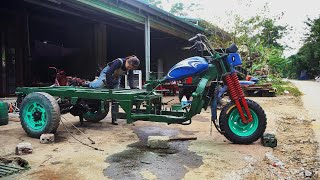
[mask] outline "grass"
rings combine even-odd
[[[302,94],[297,87],[296,87],[291,83],[288,81],[283,81],[283,79],[271,76],[267,79],[265,79],[261,81],[258,82],[262,84],[262,83],[271,82],[273,87],[277,89],[276,94],[279,95],[285,95],[284,91],[288,91],[290,95],[297,96],[303,95]]]
[[[294,96],[299,96],[303,94],[299,91],[299,89],[295,87],[292,83],[288,82],[286,85],[280,84],[273,84],[272,86],[277,89],[276,94],[279,95],[283,95],[285,94],[284,91],[288,91],[289,93],[290,94]]]

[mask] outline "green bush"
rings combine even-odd
[[[259,84],[268,83],[272,83],[272,87],[276,88],[277,89],[276,94],[279,95],[283,95],[285,94],[284,91],[288,91],[290,95],[297,96],[303,95],[302,94],[297,87],[296,89],[296,87],[293,84],[288,81],[285,81],[281,78],[280,78],[273,76],[269,76],[268,78],[262,79],[259,82]]]
[[[299,96],[303,94],[294,86],[294,85],[289,82],[288,81],[288,85],[274,84],[272,86],[277,89],[276,94],[278,95],[282,95],[286,94],[284,92],[285,90],[289,92],[289,94],[295,96]]]

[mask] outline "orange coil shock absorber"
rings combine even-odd
[[[247,121],[244,115],[244,113],[242,109],[241,105],[239,101],[239,97],[235,86],[234,85],[233,80],[230,74],[226,74],[224,80],[225,78],[225,83],[227,84],[231,98],[234,101],[239,112],[239,114],[241,118],[242,122],[246,122]]]
[[[239,82],[238,77],[236,72],[235,72],[230,75],[232,79],[233,83],[235,89],[238,94],[239,98],[241,101],[241,103],[244,108],[247,115],[247,118],[249,118],[244,120],[242,119],[243,124],[244,123],[250,123],[252,120],[252,116],[250,110],[249,110],[247,102],[246,102],[244,94]]]

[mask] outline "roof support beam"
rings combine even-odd
[[[148,15],[145,20],[145,59],[146,75],[146,80],[148,81],[150,78],[150,46],[151,48],[150,39],[150,20]]]

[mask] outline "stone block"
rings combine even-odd
[[[16,147],[15,151],[16,155],[31,154],[33,150],[31,143],[25,142],[21,142],[23,143],[19,143]]]
[[[54,134],[42,134],[40,137],[40,143],[45,144],[53,143],[55,140]]]

